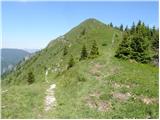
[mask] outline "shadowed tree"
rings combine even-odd
[[[71,55],[69,60],[67,69],[68,69],[74,66],[75,62],[73,56]]]
[[[92,46],[90,54],[91,57],[95,57],[100,54],[99,53],[98,47],[96,41],[94,39]]]
[[[88,52],[87,52],[85,44],[84,44],[82,48],[81,53],[80,60],[83,60],[87,58],[88,56]]]
[[[34,83],[35,79],[34,75],[32,71],[31,70],[28,74],[28,79],[27,77],[28,84],[30,84]]]
[[[68,50],[66,45],[63,50],[63,56],[67,55],[68,54]]]

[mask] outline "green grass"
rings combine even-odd
[[[43,84],[34,84],[30,85],[16,86],[5,87],[5,90],[9,90],[7,92],[3,93],[2,94],[2,118],[22,118],[20,119],[29,118],[41,118],[41,117],[43,114],[44,105],[43,107],[44,102],[45,92],[47,85]]]
[[[138,99],[133,99],[132,95],[127,101],[121,101],[114,98],[112,94],[117,92],[125,94],[126,92],[137,97],[144,96],[150,98],[158,99],[158,67],[147,64],[142,64],[115,58],[114,55],[118,45],[122,39],[121,32],[105,25],[97,21],[92,23],[95,20],[89,20],[78,26],[73,29],[65,35],[66,42],[60,39],[50,42],[47,48],[38,53],[23,65],[16,71],[8,75],[2,82],[2,90],[8,89],[7,93],[2,95],[2,106],[8,106],[2,109],[2,118],[147,118],[148,116],[151,118],[158,118],[158,110],[159,104],[155,103],[147,105]],[[44,112],[44,102],[45,92],[51,82],[56,84],[55,96],[57,102],[57,106],[48,112]],[[85,44],[89,52],[93,41],[96,40],[99,48],[100,55],[96,58],[79,61],[80,53],[83,44]],[[98,108],[90,108],[87,104],[87,98],[91,99],[97,104],[102,101],[111,103],[111,106],[108,111],[104,112],[98,110]],[[29,86],[26,82],[26,74],[28,70],[33,70],[35,75],[36,81],[33,85]],[[50,83],[48,84],[45,83],[45,67],[54,69],[57,68],[59,63],[60,72],[55,72],[49,71],[48,77],[47,77]],[[76,64],[68,70],[66,70],[68,61],[71,53],[74,56]],[[70,53],[63,57],[63,46],[71,44],[68,50]],[[116,40],[112,45],[112,36],[116,33],[119,37],[114,39]],[[84,36],[79,35],[85,28],[87,32]],[[113,87],[114,82],[124,87]],[[99,96],[89,96],[94,93],[99,93]],[[130,87],[126,89],[125,85],[129,85]],[[8,84],[8,80],[10,80],[10,84]]]

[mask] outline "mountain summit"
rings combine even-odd
[[[123,39],[123,35],[125,32],[105,24],[95,19],[88,19],[75,27],[65,34],[50,42],[46,48],[38,52],[22,64],[17,65],[16,70],[11,72],[2,79],[2,118],[77,118],[93,118],[97,119],[104,118],[158,118],[159,113],[158,110],[158,67],[148,64],[139,63],[133,60],[123,60],[115,57],[116,52],[120,44]],[[123,53],[127,52],[121,49]]]

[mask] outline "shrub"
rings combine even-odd
[[[102,43],[102,46],[107,46],[107,44],[106,43]]]
[[[28,73],[28,79],[27,77],[28,84],[30,84],[34,83],[35,79],[33,72],[32,71]]]
[[[66,46],[65,46],[63,50],[63,56],[67,55],[68,54],[68,50]]]
[[[70,60],[69,60],[67,69],[68,69],[74,66],[75,62],[73,56],[71,54]]]
[[[78,81],[81,82],[85,82],[87,80],[84,75],[80,74],[78,76]]]
[[[84,60],[85,59],[88,57],[88,53],[86,49],[86,47],[87,46],[83,45],[81,52],[80,60]]]
[[[99,53],[98,47],[96,41],[94,39],[91,50],[90,55],[91,59],[93,57],[95,57],[100,54]]]

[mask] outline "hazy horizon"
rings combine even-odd
[[[158,2],[156,1],[151,2],[146,1],[142,2],[106,2],[49,2],[26,2],[28,1],[22,2],[7,2],[2,1],[2,26],[3,30],[2,33],[3,37],[2,44],[2,48],[7,48],[30,49],[42,49],[46,47],[50,41],[58,37],[59,36],[64,34],[77,25],[86,19],[90,18],[94,18],[99,20],[107,24],[111,22],[118,27],[121,24],[131,26],[133,22],[137,22],[138,20],[142,20],[146,25],[159,27],[158,24]]]

